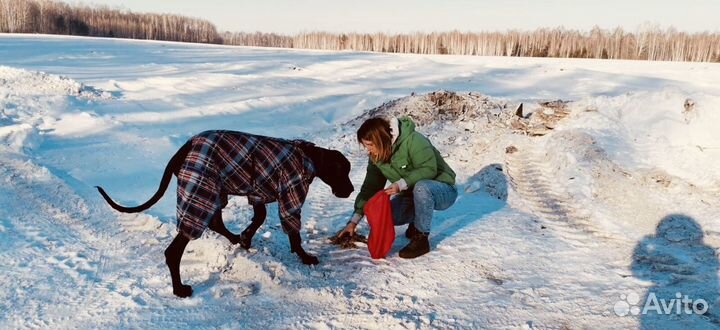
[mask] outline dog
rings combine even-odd
[[[304,140],[288,140],[233,131],[205,131],[190,138],[172,157],[166,167],[158,189],[148,201],[139,206],[129,207],[118,205],[100,186],[95,187],[112,208],[121,212],[134,213],[148,209],[164,195],[173,174],[177,177],[177,211],[178,233],[164,253],[171,277],[174,295],[181,297],[192,296],[192,286],[182,284],[179,268],[181,259],[188,242],[197,238],[208,228],[246,249],[250,248],[252,239],[257,230],[266,220],[266,203],[277,202],[282,226],[290,241],[291,253],[296,253],[304,264],[312,265],[320,263],[318,258],[305,252],[301,245],[299,230],[301,221],[300,212],[311,183],[316,176],[330,187],[335,197],[346,198],[355,190],[349,176],[351,165],[344,155],[336,150],[324,149]],[[224,225],[221,214],[229,195],[246,196],[253,209],[252,223],[239,235],[231,233]]]

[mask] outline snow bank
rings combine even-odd
[[[46,95],[50,96],[61,95],[65,95],[79,97],[86,99],[108,99],[112,97],[110,93],[99,90],[63,76],[48,74],[43,72],[26,70],[4,66],[0,66],[0,84],[2,92],[5,96],[35,96]]]
[[[665,88],[664,90],[632,93],[620,96],[585,99],[578,102],[574,108],[574,119],[565,123],[564,129],[578,129],[593,135],[601,147],[606,150],[611,158],[622,166],[652,171],[656,169],[707,190],[720,191],[720,171],[714,170],[720,167],[720,131],[716,127],[720,121],[720,97],[700,92],[687,93],[675,88]],[[692,107],[685,107],[687,101],[693,103]]]
[[[4,66],[0,66],[0,143],[11,150],[18,152],[36,147],[44,134],[51,134],[81,136],[103,130],[112,124],[106,120],[100,119],[95,115],[87,112],[65,113],[65,109],[73,102],[89,102],[112,99],[112,94],[85,85],[67,77],[49,74],[43,72],[20,69]]]

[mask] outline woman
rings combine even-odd
[[[409,224],[405,234],[412,241],[399,252],[401,258],[413,258],[426,254],[430,250],[428,236],[430,232],[433,210],[443,210],[448,208],[456,201],[455,173],[443,159],[438,151],[425,136],[414,130],[415,126],[411,119],[406,117],[399,119],[395,118],[387,119],[377,117],[366,120],[357,131],[357,140],[368,150],[369,158],[366,176],[360,192],[357,197],[354,206],[355,211],[352,218],[339,235],[354,235],[356,227],[364,214],[363,208],[368,199],[383,188],[388,180],[392,183],[384,192],[395,196],[390,200],[395,225]]]

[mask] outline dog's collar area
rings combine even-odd
[[[314,144],[303,140],[292,140],[299,151],[303,156],[303,166],[306,171],[306,175],[308,175],[311,181],[318,173],[318,165],[323,161],[322,152],[313,152],[313,150],[308,150],[311,148],[317,148]],[[318,157],[317,161],[314,157]],[[317,162],[319,164],[314,164]]]

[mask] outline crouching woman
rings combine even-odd
[[[430,252],[429,237],[434,210],[445,210],[454,204],[458,194],[455,185],[455,173],[443,159],[438,151],[425,136],[415,130],[415,125],[411,119],[406,117],[400,119],[375,117],[365,121],[357,132],[357,139],[367,150],[369,157],[365,179],[354,205],[354,215],[339,235],[354,235],[357,225],[364,215],[363,207],[372,196],[384,188],[386,194],[392,195],[391,206],[395,225],[409,224],[405,234],[411,242],[398,253],[401,258],[414,258]],[[391,186],[385,187],[387,181],[391,182]]]

